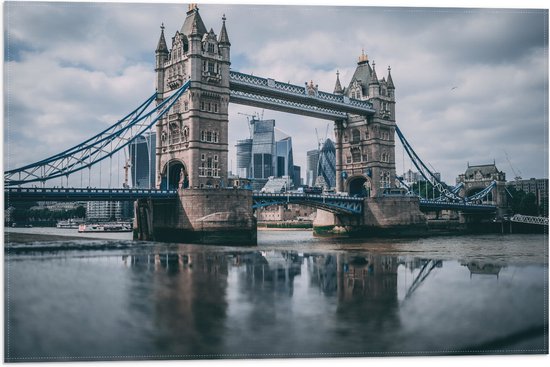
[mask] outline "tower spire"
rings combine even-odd
[[[375,69],[375,63],[373,60],[372,69],[371,79],[369,83],[370,84],[379,84],[378,78]]]
[[[220,45],[226,45],[230,46],[231,45],[229,39],[226,28],[225,21],[226,23],[226,18],[225,14],[223,14],[222,19],[222,28],[220,32],[219,41],[218,41]]]
[[[388,74],[387,81],[388,89],[395,89],[395,88],[391,75],[391,68],[392,67],[388,66]]]
[[[156,53],[168,53],[168,50],[164,34],[164,28],[165,30],[164,23],[162,23],[160,29],[161,27],[161,33],[156,50]]]
[[[336,94],[343,94],[343,90],[339,79],[339,71],[337,70],[336,74],[337,76],[334,91],[333,93]]]

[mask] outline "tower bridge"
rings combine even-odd
[[[318,208],[315,227],[326,229],[341,228],[365,231],[412,229],[423,231],[426,227],[426,219],[420,209],[495,212],[495,206],[474,204],[440,181],[418,157],[397,126],[395,106],[395,87],[389,66],[386,75],[379,79],[374,63],[363,53],[359,56],[356,69],[347,87],[343,88],[337,72],[333,93],[323,92],[311,81],[300,86],[229,70],[231,45],[224,15],[219,34],[207,30],[196,6],[191,5],[181,28],[174,34],[170,50],[167,45],[163,25],[155,52],[156,92],[135,110],[106,130],[68,150],[26,166],[4,172],[5,194],[8,200],[97,200],[102,199],[135,200],[135,226],[139,239],[256,244],[256,221],[253,215],[253,208],[293,201]],[[334,121],[336,160],[336,191],[348,195],[260,195],[247,190],[228,188],[228,110],[230,102]],[[156,131],[156,188],[148,191],[108,189],[57,189],[45,187],[45,182],[54,178],[63,178],[75,173],[88,171],[126,147],[153,127]],[[441,193],[443,200],[431,202],[409,195],[388,195],[389,190],[396,189],[395,156],[395,134],[403,144],[410,158],[425,178]],[[44,187],[32,189],[24,185],[42,183]]]

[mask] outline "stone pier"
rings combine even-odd
[[[425,215],[419,210],[419,199],[412,197],[375,197],[364,199],[364,212],[361,216],[340,215],[321,210],[317,210],[317,216],[313,223],[314,235],[326,235],[363,236],[367,237],[372,236],[397,236],[418,235],[427,234],[427,221]]]
[[[252,212],[252,194],[251,190],[229,189],[184,189],[179,191],[179,198],[170,200],[140,200],[135,204],[136,212],[134,224],[134,239],[181,243],[201,243],[206,244],[251,246],[257,244],[257,235],[256,220]]]

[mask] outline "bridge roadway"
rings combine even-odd
[[[147,198],[158,200],[170,200],[178,197],[177,190],[137,189],[111,188],[40,188],[18,187],[9,187],[4,189],[5,199],[11,202],[22,201],[133,201],[138,199]],[[253,193],[253,208],[258,208],[280,204],[303,204],[335,213],[354,215],[359,215],[363,213],[363,198],[340,195],[325,195],[298,193]],[[420,199],[420,209],[425,211],[434,210],[454,210],[468,212],[491,213],[496,211],[496,207],[492,205],[464,203],[457,203]]]
[[[144,198],[159,199],[175,199],[178,195],[176,190],[138,189],[110,188],[46,188],[10,187],[4,189],[5,199],[12,202],[17,201],[132,201]]]

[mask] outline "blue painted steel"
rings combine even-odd
[[[456,201],[465,202],[465,198],[462,197],[452,192],[451,188],[450,188],[444,183],[439,180],[429,169],[414,151],[398,127],[396,125],[396,132],[405,150],[415,166],[425,179],[432,184],[439,193],[445,196],[448,200],[452,201]]]
[[[496,187],[497,183],[496,181],[492,181],[491,184],[481,191],[477,193],[466,198],[467,203],[468,202],[480,200],[485,197]]]
[[[58,177],[66,176],[70,174],[92,166],[109,157],[124,148],[141,135],[150,129],[171,107],[187,89],[191,81],[187,81],[184,85],[150,111],[145,113],[154,100],[154,96],[150,97],[139,107],[123,119],[102,132],[80,144],[63,152],[29,165],[5,172],[4,177],[5,186],[13,186],[36,182],[41,182]]]
[[[373,115],[375,111],[371,103],[367,101],[352,99],[343,95],[327,93],[314,89],[310,90],[306,87],[284,83],[268,78],[263,78],[247,74],[230,71],[230,102],[268,108],[331,120],[346,119],[348,114],[353,114],[367,116]]]
[[[95,188],[19,188],[12,187],[4,189],[5,200],[8,202],[23,201],[133,201],[141,198],[162,199],[175,199],[178,195],[177,190],[138,189],[117,189]]]
[[[274,205],[287,204],[301,204],[335,213],[355,215],[360,215],[363,211],[363,198],[351,197],[336,195],[318,195],[295,193],[253,193],[253,209]]]
[[[477,204],[462,202],[453,202],[433,200],[420,199],[420,209],[429,210],[455,210],[465,212],[483,212],[488,213],[495,212],[497,208],[493,205]]]

